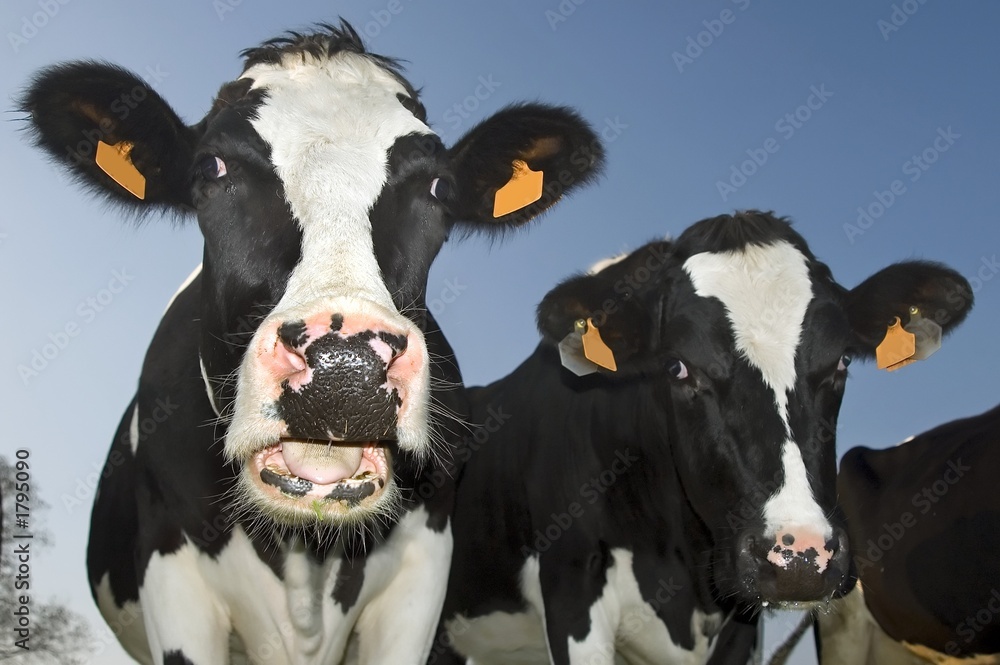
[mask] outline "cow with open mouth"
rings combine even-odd
[[[89,61],[60,64],[39,72],[21,99],[35,143],[85,185],[129,211],[163,210],[195,215],[204,239],[203,261],[168,306],[147,353],[138,387],[115,436],[94,505],[86,566],[96,603],[128,652],[142,663],[220,665],[241,654],[252,663],[420,663],[426,658],[443,597],[452,546],[449,520],[454,494],[448,483],[427,498],[413,490],[449,456],[466,409],[455,357],[425,305],[429,266],[453,229],[501,233],[535,218],[563,195],[597,176],[604,154],[588,124],[570,109],[534,103],[509,106],[479,124],[448,149],[427,124],[425,109],[395,60],[368,52],[355,31],[347,23],[279,37],[247,51],[240,76],[222,86],[205,118],[188,125],[138,76],[111,64]],[[143,426],[156,412],[155,429]]]

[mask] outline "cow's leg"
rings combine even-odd
[[[145,625],[155,663],[165,665],[222,665],[228,662],[228,648],[231,625],[225,610],[199,571],[197,559],[198,555],[193,546],[186,544],[170,554],[153,554],[146,569],[140,593]]]
[[[369,601],[359,618],[355,628],[359,636],[359,665],[380,665],[385,663],[423,665],[428,658],[443,605],[453,546],[451,531],[447,526],[440,532],[427,527],[427,513],[418,507],[402,519],[382,549],[369,555],[366,565],[366,576],[372,575],[382,566],[387,564],[392,567],[378,572],[392,576],[381,592]]]
[[[524,577],[531,575],[532,561],[538,561],[537,577],[551,660],[554,665],[613,665],[615,661],[615,635],[622,614],[614,590],[606,583],[612,576],[608,574],[612,559],[604,545],[574,547],[568,542],[566,547],[553,548],[539,558],[527,562]],[[533,595],[529,585],[525,583],[527,595]],[[538,604],[537,599],[527,598],[532,605]]]

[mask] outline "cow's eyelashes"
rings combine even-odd
[[[432,179],[429,190],[431,195],[440,201],[444,202],[447,201],[450,196],[452,191],[452,187],[449,181],[440,177]]]
[[[205,179],[209,181],[217,180],[228,174],[228,170],[226,164],[220,157],[213,155],[206,155],[199,160],[197,164],[197,172]]]

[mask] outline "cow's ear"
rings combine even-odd
[[[663,300],[657,295],[663,291],[663,276],[671,261],[671,244],[665,241],[651,243],[628,255],[603,262],[589,272],[566,280],[547,293],[537,308],[537,324],[544,339],[551,344],[561,344],[569,336],[590,333],[595,328],[602,344],[608,347],[621,371],[632,360],[641,361],[652,353],[656,334],[654,317]]]
[[[136,210],[144,210],[153,207],[190,207],[188,175],[196,142],[196,132],[184,124],[167,103],[137,75],[113,65],[89,61],[78,61],[46,68],[35,76],[21,99],[20,108],[30,114],[30,125],[36,144],[87,186],[114,202]]]
[[[946,334],[964,320],[973,306],[973,294],[969,282],[957,272],[941,264],[922,261],[909,261],[891,265],[871,276],[847,294],[847,311],[850,323],[857,337],[862,351],[871,356],[885,337],[889,326],[898,318],[905,327],[914,313],[938,323]]]
[[[486,231],[519,226],[536,217],[558,201],[561,196],[596,178],[603,167],[604,150],[600,139],[585,121],[570,109],[539,104],[523,104],[505,108],[470,130],[449,152],[456,184],[455,200],[448,203],[456,219],[472,229]]]

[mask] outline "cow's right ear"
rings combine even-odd
[[[184,124],[168,104],[147,84],[135,74],[111,64],[79,60],[46,68],[35,76],[20,100],[20,109],[30,114],[30,129],[37,144],[87,186],[114,202],[139,211],[153,207],[190,208],[188,175],[196,143],[196,132]]]
[[[543,299],[537,309],[537,325],[544,339],[551,344],[560,344],[568,337],[596,327],[601,342],[610,349],[618,365],[646,358],[653,352],[654,324],[650,312],[650,303],[645,295],[662,289],[662,273],[670,264],[671,245],[667,240],[650,243],[628,255],[603,262],[589,272],[566,280],[551,290]]]

